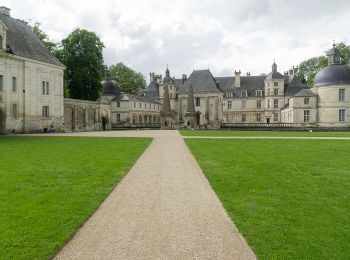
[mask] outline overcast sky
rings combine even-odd
[[[44,31],[56,42],[64,38],[74,29],[78,27],[95,31],[105,44],[104,56],[106,65],[122,62],[145,75],[147,79],[149,72],[163,73],[168,63],[172,76],[180,77],[182,73],[190,74],[193,69],[210,69],[214,76],[229,76],[239,69],[244,73],[249,72],[253,75],[270,72],[272,62],[275,58],[280,73],[310,57],[322,54],[326,49],[330,48],[333,41],[350,43],[350,0],[344,0],[198,0],[174,0],[170,1],[158,0],[88,0],[81,1],[67,0],[3,0],[1,4],[11,8],[11,16],[16,18],[41,22]]]

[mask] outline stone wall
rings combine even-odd
[[[80,100],[72,99],[64,99],[64,126],[62,130],[65,132],[86,131],[98,131],[111,129],[111,117],[110,104],[91,101]]]

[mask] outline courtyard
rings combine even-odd
[[[124,259],[132,258],[233,259],[344,259],[349,255],[350,203],[350,175],[348,169],[350,146],[349,133],[317,133],[206,131],[181,131],[185,138],[177,131],[144,131],[87,132],[38,136],[12,136],[0,137],[2,162],[0,172],[1,217],[0,233],[1,259],[18,258],[22,259],[55,257],[59,259],[85,258]]]

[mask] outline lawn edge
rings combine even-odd
[[[147,146],[145,148],[136,158],[131,164],[125,172],[120,178],[112,187],[111,189],[101,201],[101,202],[97,204],[96,208],[88,215],[76,229],[67,239],[61,246],[50,255],[47,259],[54,259],[63,249],[73,238],[76,234],[85,224],[95,213],[109,196],[125,178],[130,171],[143,154],[148,150],[150,146],[153,142],[155,138],[149,137],[140,137],[143,139],[149,139],[151,140]]]
[[[237,230],[237,232],[241,238],[247,245],[250,249],[256,258],[257,260],[258,258],[255,252],[252,247],[242,233],[238,227],[235,223],[233,217],[231,217],[224,205],[210,183],[207,177],[204,173],[203,170],[198,162],[197,158],[192,152],[192,151],[186,142],[186,139],[188,140],[192,138],[184,138],[183,137],[183,142],[184,142],[187,148],[195,160],[195,161],[197,165],[200,170],[200,173],[205,180],[208,185],[218,201],[224,210],[225,213],[228,218],[233,226],[233,228]],[[195,139],[197,138],[193,138],[191,139]]]

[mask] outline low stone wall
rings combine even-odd
[[[107,103],[102,103],[98,102],[81,100],[71,99],[64,99],[64,132],[89,131],[96,131],[107,130],[111,129],[110,117],[110,105]]]

